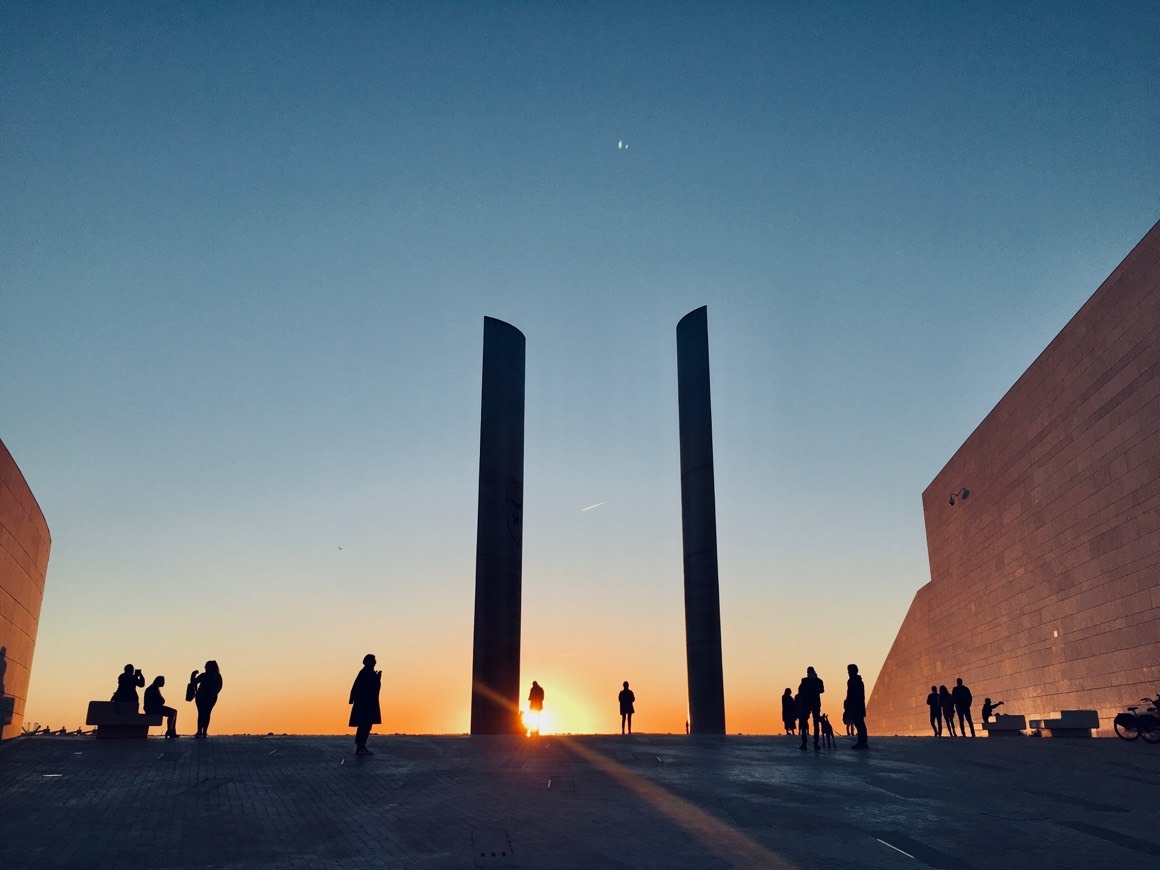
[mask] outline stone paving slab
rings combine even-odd
[[[794,738],[633,735],[524,738],[431,736],[372,737],[373,758],[356,757],[349,737],[229,737],[100,741],[83,737],[23,737],[0,745],[0,868],[180,868],[823,867],[942,868],[1147,866],[1160,858],[1160,746],[1111,740],[881,738],[866,752],[850,751],[844,739],[835,750],[799,752]]]

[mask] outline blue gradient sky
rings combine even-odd
[[[0,432],[40,501],[54,536],[27,718],[74,728],[89,698],[106,697],[125,661],[167,676],[175,699],[190,668],[216,656],[228,686],[215,716],[222,730],[343,730],[348,685],[367,650],[384,665],[385,731],[465,731],[469,696],[482,317],[514,323],[528,337],[523,684],[539,679],[561,729],[613,730],[620,681],[634,682],[640,731],[680,731],[685,703],[674,325],[691,308],[709,305],[727,709],[730,731],[775,730],[777,696],[814,663],[838,705],[846,661],[859,661],[871,685],[915,591],[929,579],[920,493],[968,434],[1160,214],[1160,6],[1154,3],[1012,4],[559,4],[6,4],[0,13]]]

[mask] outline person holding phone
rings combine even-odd
[[[192,672],[187,690],[187,701],[194,700],[197,710],[197,731],[194,738],[206,738],[212,712],[223,686],[223,681],[218,663],[214,660],[210,660],[205,663],[205,672],[200,672],[196,669]]]
[[[126,664],[122,672],[117,679],[117,688],[111,699],[114,702],[121,702],[132,703],[135,708],[139,708],[140,702],[136,687],[144,687],[145,681],[141,669],[135,669],[132,664]]]

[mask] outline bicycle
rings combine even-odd
[[[1160,694],[1155,698],[1140,698],[1149,705],[1143,713],[1137,714],[1140,705],[1126,707],[1126,712],[1118,713],[1114,720],[1114,729],[1118,737],[1127,741],[1132,741],[1142,736],[1146,742],[1155,744],[1160,743],[1160,711],[1156,708],[1160,707]]]

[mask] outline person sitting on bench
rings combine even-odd
[[[987,724],[995,708],[996,708],[1005,704],[1001,701],[993,703],[989,697],[986,697],[982,709],[983,724]]]
[[[144,698],[144,714],[154,714],[164,716],[168,722],[168,728],[164,736],[168,738],[177,738],[176,723],[177,712],[174,708],[165,706],[164,699],[159,688],[165,685],[165,677],[160,675],[155,678],[150,686],[145,689]]]
[[[132,703],[135,709],[139,707],[139,699],[136,687],[145,685],[144,677],[140,669],[134,669],[133,664],[126,664],[122,673],[117,677],[118,686],[111,699],[114,702]]]

